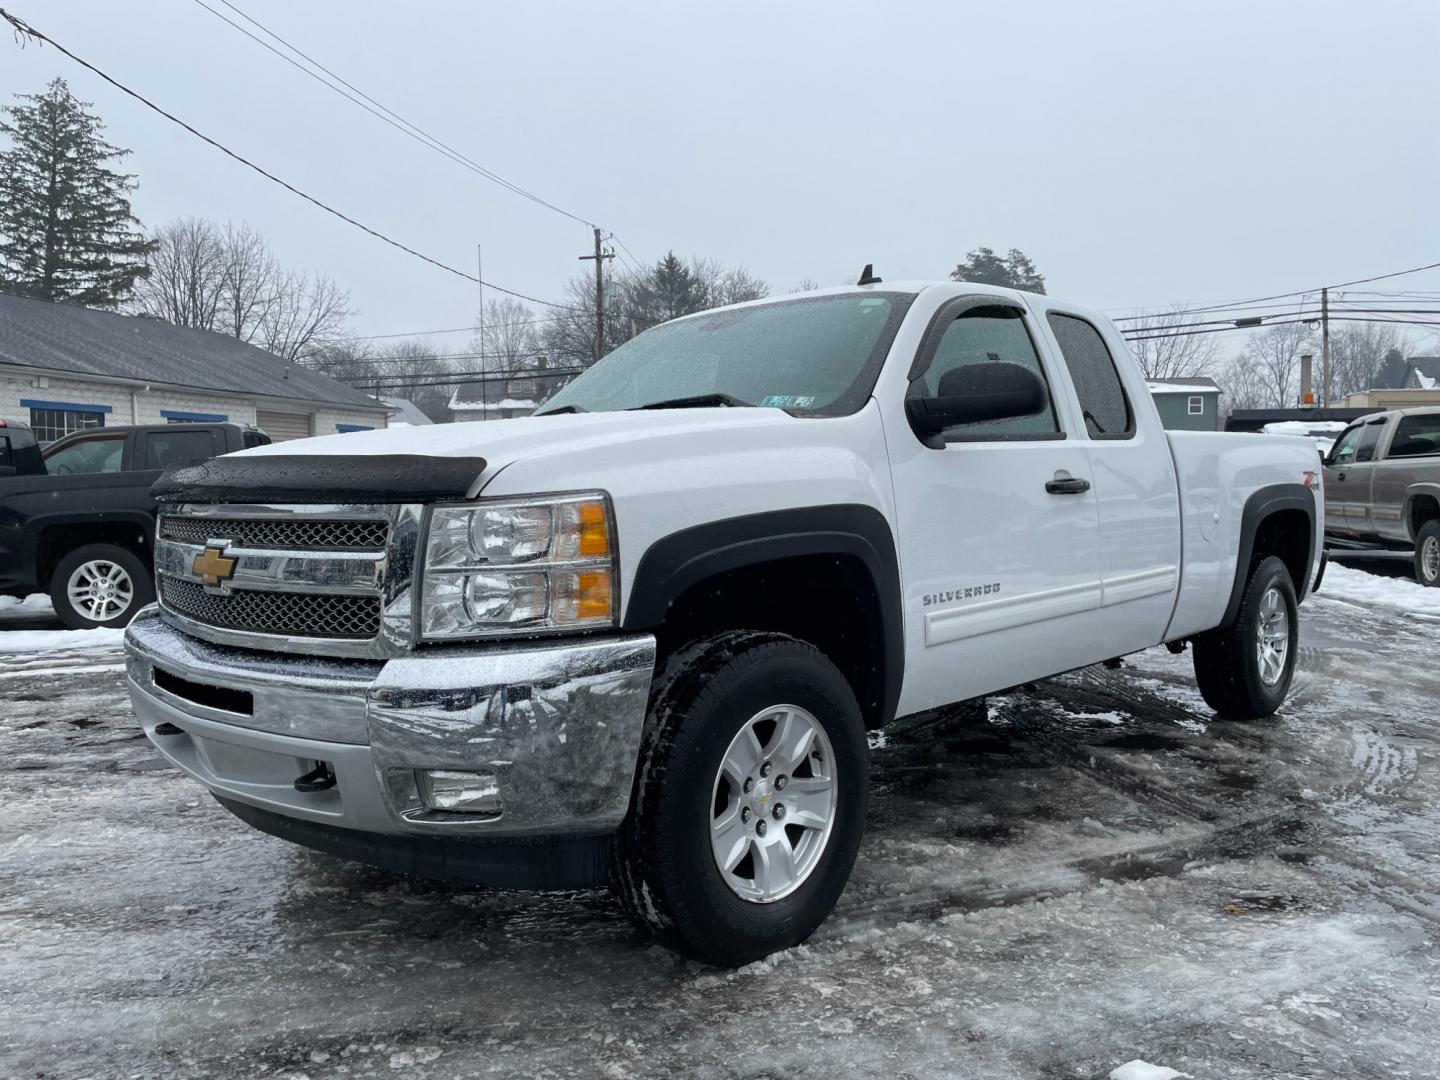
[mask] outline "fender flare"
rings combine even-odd
[[[154,511],[132,510],[106,510],[102,511],[66,511],[30,516],[24,524],[24,563],[30,575],[42,591],[49,588],[49,582],[40,580],[41,551],[40,539],[46,529],[56,526],[69,526],[79,530],[100,525],[132,525],[139,529],[148,561],[153,561],[153,545],[156,516]],[[87,540],[76,546],[91,542]]]
[[[1248,581],[1257,533],[1263,520],[1275,512],[1300,509],[1309,521],[1305,565],[1306,569],[1300,580],[1294,582],[1298,599],[1303,601],[1309,590],[1310,569],[1315,557],[1316,506],[1313,490],[1301,484],[1273,484],[1258,489],[1247,498],[1242,513],[1238,554],[1232,591],[1220,626],[1231,626],[1236,619]]]
[[[688,589],[718,574],[798,556],[842,555],[856,558],[870,575],[880,607],[880,631],[884,652],[880,675],[880,722],[891,720],[898,704],[904,668],[903,606],[896,546],[890,524],[880,511],[864,504],[831,504],[771,511],[717,520],[677,531],[654,541],[639,559],[622,625],[625,630],[641,630],[659,625],[674,602]]]
[[[1440,505],[1440,483],[1424,481],[1409,486],[1406,490],[1402,513],[1402,521],[1411,540],[1414,542],[1416,530],[1411,528],[1413,517],[1413,504],[1417,498],[1430,498]]]

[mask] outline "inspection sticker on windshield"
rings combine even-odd
[[[760,405],[764,407],[786,408],[791,407],[813,407],[815,399],[813,396],[769,395],[761,400]]]

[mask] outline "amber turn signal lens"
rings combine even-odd
[[[598,502],[586,502],[578,506],[579,526],[578,556],[583,557],[604,556],[610,554],[610,540],[608,522],[603,504]]]
[[[612,612],[611,575],[608,571],[583,572],[578,575],[577,604],[576,617],[581,620],[596,618],[609,618]]]

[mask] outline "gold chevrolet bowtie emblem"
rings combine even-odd
[[[208,546],[192,562],[192,572],[200,576],[206,586],[214,587],[233,576],[239,559],[225,557],[223,548]]]

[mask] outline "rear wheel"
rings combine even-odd
[[[1288,570],[1281,559],[1271,556],[1260,561],[1251,572],[1235,622],[1231,626],[1207,632],[1194,639],[1194,665],[1197,683],[1206,702],[1221,716],[1236,719],[1257,719],[1272,715],[1285,700],[1293,675],[1298,643],[1298,603]]]
[[[72,551],[60,561],[51,577],[50,594],[57,616],[71,629],[126,626],[139,609],[155,599],[151,573],[136,555],[123,547],[107,544],[90,544]]]
[[[1423,585],[1431,587],[1440,587],[1440,520],[1431,520],[1423,525],[1417,535],[1414,559],[1414,572],[1416,580]]]
[[[739,632],[700,641],[672,659],[656,681],[631,809],[622,831],[611,882],[633,919],[663,942],[690,957],[725,966],[741,965],[804,941],[829,914],[849,877],[863,828],[868,777],[868,752],[859,707],[843,674],[813,646],[781,635]]]

